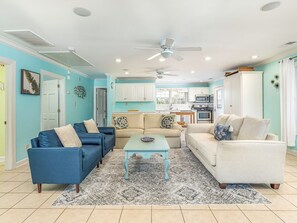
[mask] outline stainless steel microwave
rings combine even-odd
[[[196,95],[195,100],[196,103],[209,103],[210,102],[210,98],[209,95]]]

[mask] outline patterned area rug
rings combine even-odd
[[[218,183],[197,158],[192,153],[187,147],[182,149],[170,149],[170,167],[169,172],[170,180],[166,182],[163,180],[164,174],[163,158],[156,154],[149,159],[143,159],[139,156],[131,157],[129,163],[129,181],[124,180],[124,171],[123,166],[124,154],[123,150],[115,150],[108,155],[104,161],[105,165],[100,165],[100,169],[94,169],[80,185],[81,189],[81,193],[76,193],[74,185],[69,185],[65,190],[52,205],[161,205],[194,204],[261,204],[270,203],[267,199],[249,185],[228,185],[227,189],[223,190],[219,188]]]

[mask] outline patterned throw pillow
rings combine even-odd
[[[164,128],[170,129],[174,127],[173,126],[175,122],[175,115],[163,115],[162,118],[161,122],[161,126],[159,127]]]
[[[228,125],[217,124],[215,127],[214,131],[214,135],[215,139],[219,141],[224,140],[231,140],[231,135],[230,126]]]
[[[128,127],[128,122],[127,117],[123,116],[119,116],[121,117],[114,117],[114,124],[115,128],[120,129],[124,129]]]

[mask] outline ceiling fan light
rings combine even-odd
[[[159,60],[160,62],[164,62],[166,59],[164,57],[160,57]]]
[[[164,58],[168,58],[171,57],[171,56],[173,53],[171,50],[167,49],[165,49],[161,54]]]

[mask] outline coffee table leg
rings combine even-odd
[[[165,177],[164,176],[165,180],[169,180],[169,176],[168,173],[170,162],[168,158],[168,152],[165,152],[164,157],[164,163]]]
[[[126,152],[125,156],[124,165],[125,171],[125,175],[124,177],[127,181],[129,179],[128,176],[128,160],[129,162],[128,158],[128,154]]]

